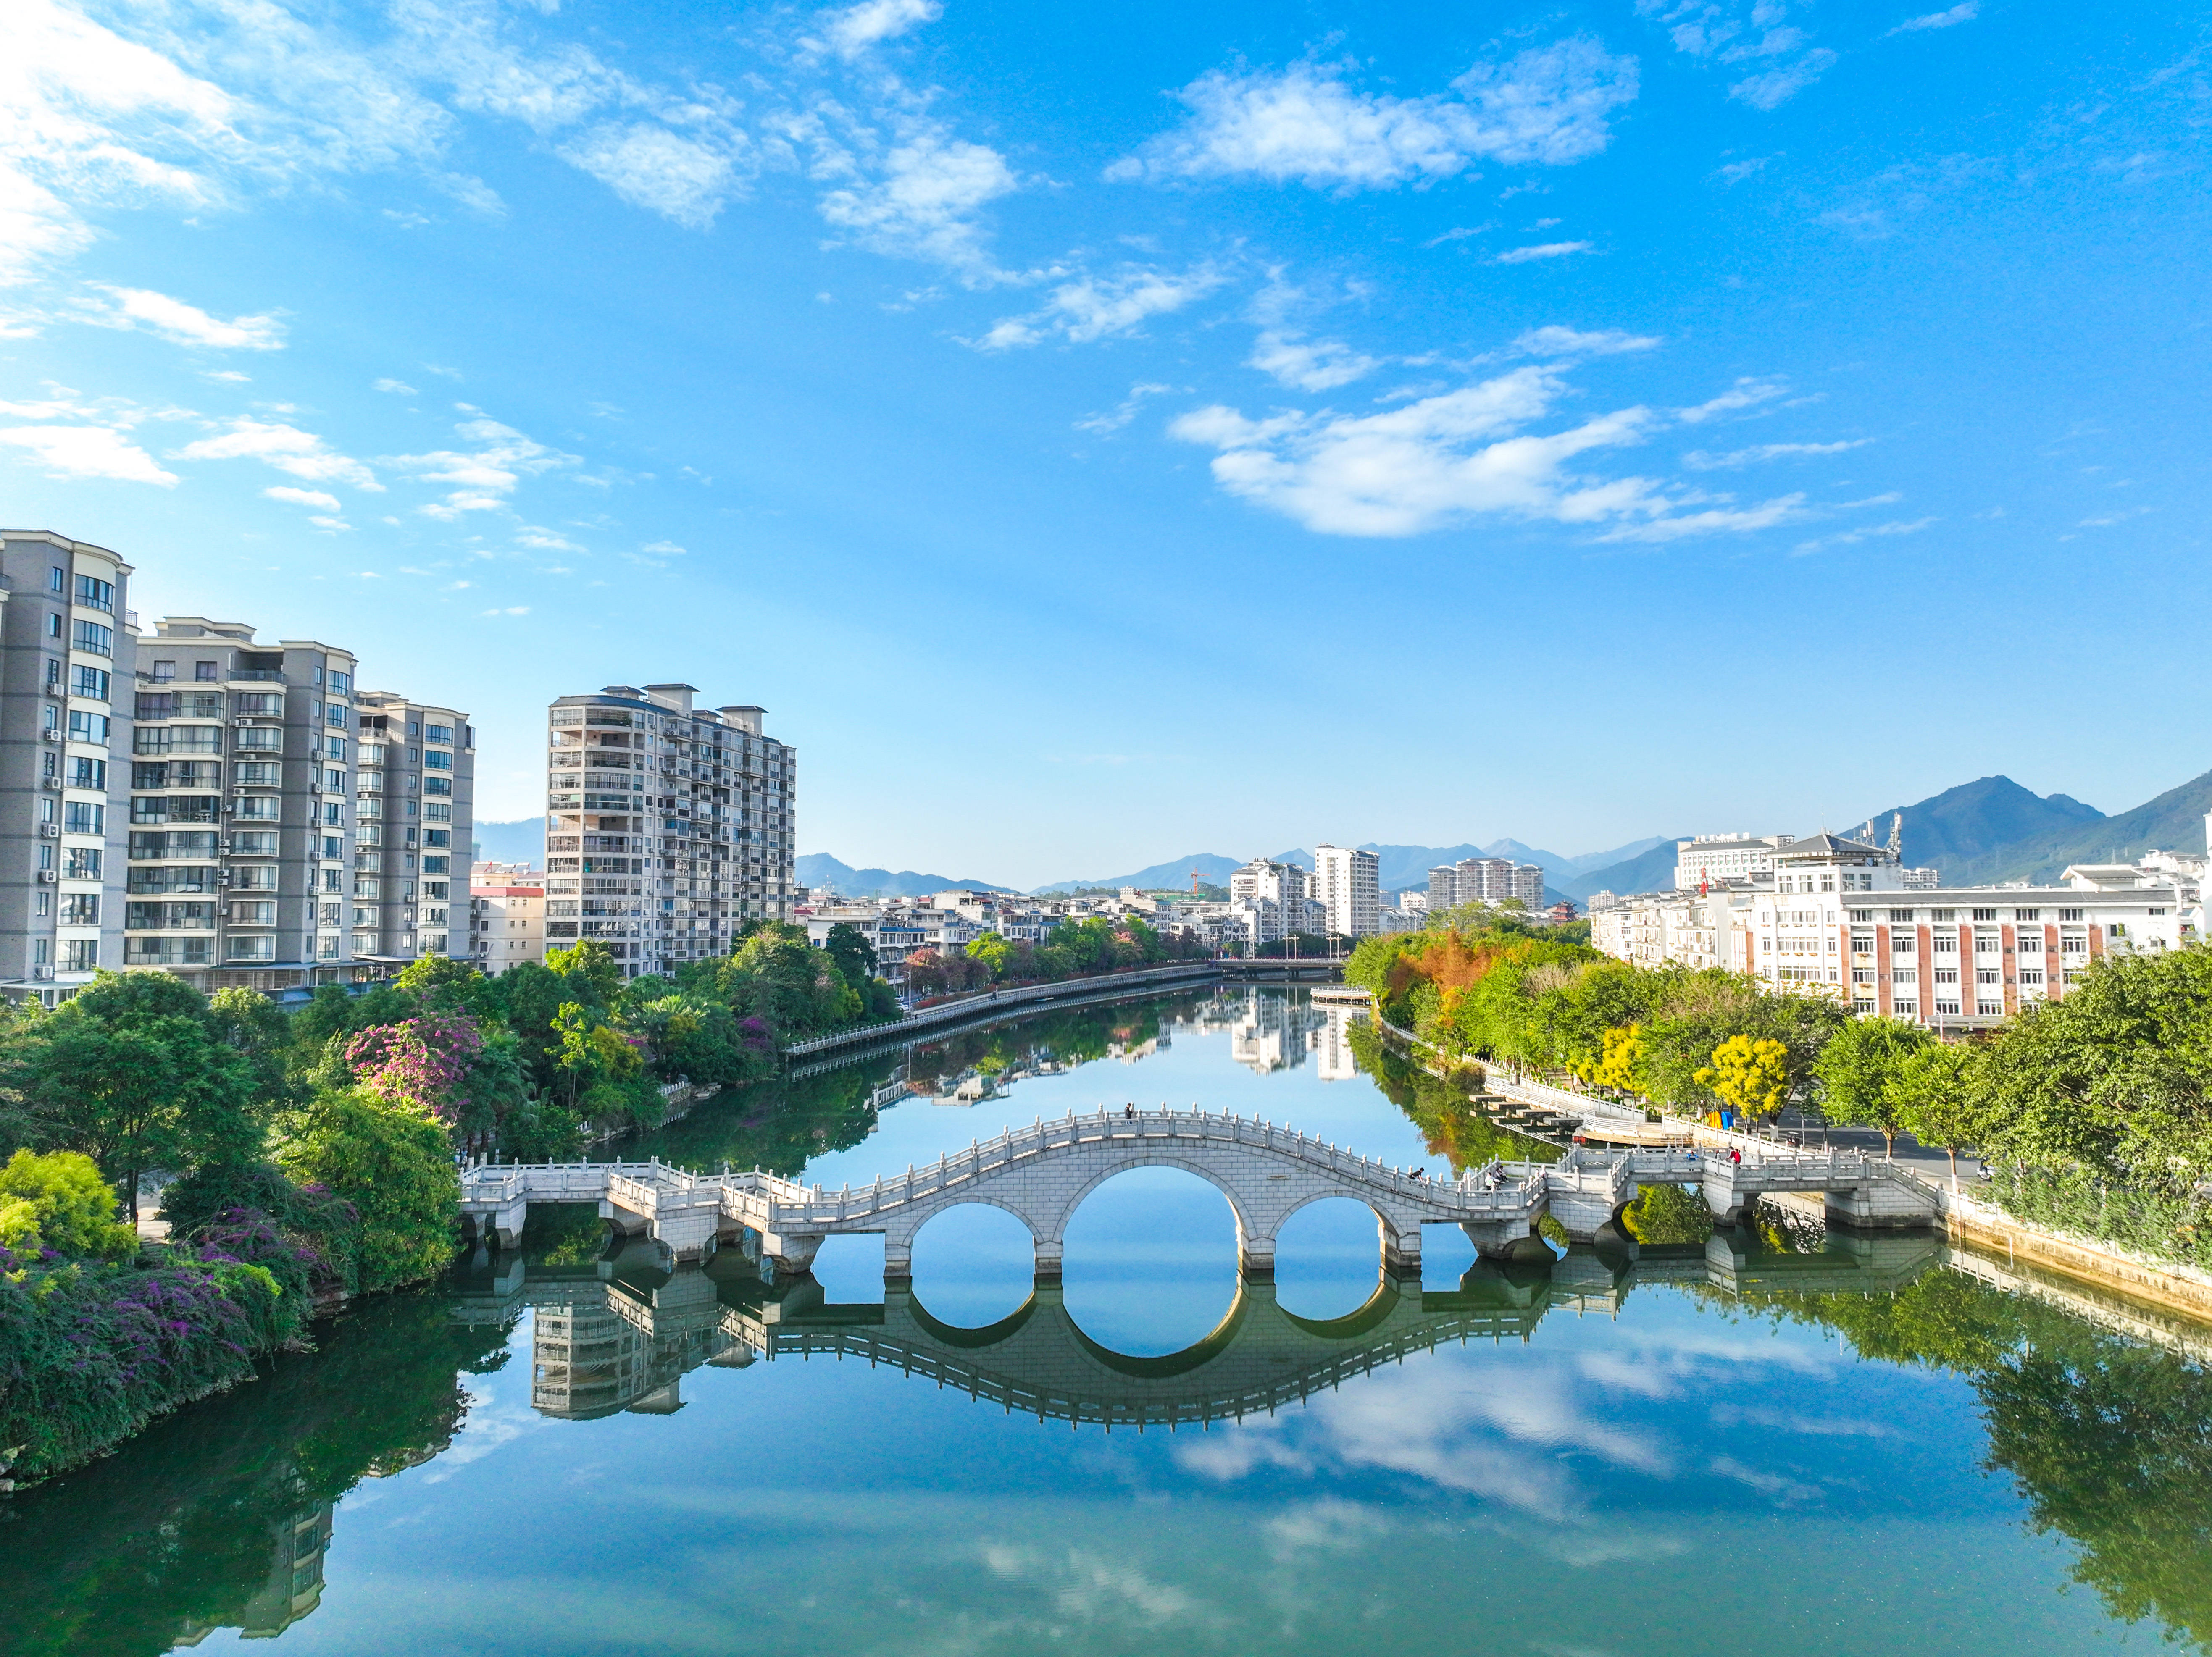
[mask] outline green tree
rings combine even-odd
[[[1898,1121],[1923,1144],[1944,1146],[1948,1155],[1953,1181],[1956,1184],[1958,1150],[1979,1142],[1988,1128],[1989,1118],[1978,1083],[1976,1053],[1962,1044],[1936,1043],[1909,1054],[1898,1067],[1889,1089]]]
[[[823,946],[848,986],[859,989],[878,976],[876,950],[864,931],[848,922],[838,922],[830,926]]]
[[[1858,1018],[1844,1024],[1821,1049],[1814,1068],[1820,1085],[1824,1111],[1831,1121],[1876,1127],[1885,1137],[1886,1154],[1893,1156],[1895,1135],[1908,1127],[1896,1085],[1907,1061],[1935,1045],[1935,1038],[1919,1026],[1898,1019]]]
[[[80,1152],[58,1151],[39,1154],[22,1147],[0,1169],[0,1246],[21,1256],[34,1256],[44,1247],[68,1257],[118,1259],[135,1254],[139,1243],[135,1228],[115,1221],[116,1198],[94,1161]]]
[[[442,1271],[453,1258],[460,1191],[450,1138],[443,1126],[418,1112],[385,1105],[356,1089],[324,1091],[302,1108],[278,1114],[271,1138],[275,1160],[291,1179],[323,1188],[352,1204],[359,1216],[358,1284],[365,1293],[425,1280]]]

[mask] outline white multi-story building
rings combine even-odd
[[[470,936],[473,962],[481,972],[495,976],[523,962],[542,962],[544,955],[544,872],[522,864],[478,862],[470,866]]]
[[[1795,841],[1791,835],[1759,836],[1740,833],[1698,835],[1678,842],[1674,887],[1678,890],[1693,890],[1703,885],[1717,886],[1732,880],[1747,880],[1755,875],[1771,873],[1773,854]]]
[[[665,683],[562,697],[549,712],[545,945],[550,951],[591,938],[604,943],[629,976],[666,973],[684,962],[727,954],[745,920],[792,918],[795,834],[796,750],[762,733],[763,708],[750,705],[695,709],[692,685]]]
[[[1323,843],[1316,847],[1312,895],[1324,906],[1326,933],[1354,939],[1371,935],[1379,931],[1379,859],[1374,853]]]
[[[1593,941],[1607,953],[1645,965],[1723,966],[1777,992],[1825,996],[1859,1013],[1957,1028],[1993,1023],[2045,1000],[2063,999],[2067,985],[2099,957],[2177,948],[2203,937],[2202,884],[2182,865],[2071,865],[2056,886],[1928,887],[1899,861],[1897,850],[1821,834],[1770,847],[1768,868],[1705,890],[1640,896],[1593,915]]]
[[[475,733],[464,713],[386,692],[360,692],[356,698],[359,740],[356,780],[357,837],[352,897],[353,948],[357,956],[401,963],[429,955],[471,959],[471,896],[458,875],[467,869],[472,841]]]
[[[1450,865],[1439,865],[1431,870],[1425,905],[1431,913],[1477,903],[1496,905],[1510,900],[1517,901],[1532,917],[1544,909],[1544,871],[1540,865],[1520,864],[1504,858],[1471,858]]]

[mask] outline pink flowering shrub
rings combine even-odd
[[[419,1110],[451,1127],[467,1113],[471,1102],[465,1086],[471,1069],[485,1046],[477,1023],[468,1016],[433,1014],[394,1024],[369,1027],[353,1037],[344,1049],[345,1061],[362,1086],[386,1102]]]

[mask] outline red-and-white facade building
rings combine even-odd
[[[1642,965],[1719,966],[1747,975],[1775,991],[1832,998],[1861,1015],[1899,1017],[1930,1026],[1960,1028],[1995,1023],[2044,1001],[2063,998],[2068,985],[2100,957],[2174,949],[2203,941],[2205,859],[2154,853],[2140,864],[2070,865],[2054,886],[1929,887],[1925,871],[1903,869],[1897,850],[1824,834],[1776,843],[1763,868],[1695,889],[1633,898],[1593,915],[1593,942],[1604,951]]]

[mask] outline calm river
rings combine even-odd
[[[524,1254],[465,1261],[445,1289],[373,1301],[257,1383],[184,1412],[80,1475],[0,1503],[0,1649],[90,1657],[277,1637],[285,1653],[638,1654],[1472,1653],[1585,1657],[1794,1650],[2058,1654],[2199,1647],[2212,1625],[2212,1332],[2133,1340],[2110,1305],[1917,1238],[1856,1246],[1776,1213],[1760,1230],[1644,1248],[1635,1263],[1575,1249],[1549,1272],[1480,1266],[1457,1233],[1431,1227],[1421,1282],[1382,1279],[1373,1216],[1345,1202],[1305,1210],[1281,1239],[1275,1283],[1239,1285],[1227,1205],[1192,1174],[1144,1169],[1101,1187],[1071,1227],[1063,1285],[1033,1296],[1029,1243],[1004,1214],[970,1205],[941,1217],[917,1240],[912,1292],[884,1293],[879,1247],[832,1239],[810,1280],[771,1284],[737,1251],[670,1275],[647,1246],[605,1247],[595,1214],[536,1215]],[[1128,1102],[1251,1113],[1443,1177],[1511,1142],[1439,1088],[1408,1076],[1300,990],[1214,989],[1047,1015],[708,1104],[638,1147],[696,1166],[757,1164],[833,1186],[900,1172],[1018,1121]]]

